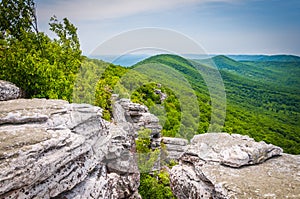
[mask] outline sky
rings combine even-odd
[[[145,28],[158,28],[176,32],[185,36],[196,42],[203,50],[206,54],[287,54],[300,55],[300,0],[253,0],[36,0],[39,29],[53,36],[50,32],[48,24],[51,16],[55,15],[60,19],[66,17],[77,27],[82,50],[85,55],[91,54],[98,46],[119,35],[133,30]]]

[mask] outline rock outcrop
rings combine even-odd
[[[225,199],[229,198],[244,199],[253,198],[257,199],[266,198],[300,198],[300,171],[299,167],[300,163],[300,156],[282,154],[281,148],[262,142],[256,142],[247,136],[235,135],[231,135],[224,133],[207,133],[209,134],[197,135],[192,139],[190,144],[182,155],[179,160],[179,165],[174,166],[170,172],[171,188],[174,194],[180,199],[191,198],[218,198]]]
[[[115,122],[120,123],[125,123],[123,122],[131,123],[133,126],[134,131],[136,136],[137,136],[139,130],[146,128],[151,130],[151,149],[160,148],[161,138],[161,133],[162,128],[157,117],[149,112],[147,107],[146,106],[131,102],[129,99],[123,99],[125,98],[117,100],[113,103],[113,117]]]
[[[101,109],[87,104],[70,104],[66,101],[58,100],[34,99],[30,100],[18,99],[0,103],[0,198],[139,198],[137,191],[139,184],[139,174],[134,155],[134,133],[130,128],[130,124],[126,125],[113,124],[101,119]]]
[[[113,115],[114,121],[120,125],[127,126],[127,128],[131,128],[134,133],[136,139],[138,136],[138,131],[143,129],[147,129],[151,130],[150,137],[151,145],[151,149],[161,149],[161,132],[162,128],[157,117],[149,112],[146,106],[131,102],[129,99],[118,99],[117,96],[114,96],[113,111]],[[153,166],[152,171],[160,170],[160,163],[161,159],[159,157]],[[140,153],[136,156],[141,155]]]
[[[22,90],[15,85],[9,82],[2,80],[0,80],[0,101],[4,101],[8,100],[17,99],[23,97],[23,93]]]
[[[270,158],[274,156],[282,154],[282,148],[278,147],[271,144],[267,144],[264,142],[255,142],[254,139],[242,135],[236,134],[231,135],[226,133],[208,133],[206,134],[195,135],[191,141],[191,145],[188,147],[187,151],[190,153],[197,154],[203,161],[217,162],[223,165],[234,167],[239,167],[247,165],[256,164],[261,163]]]
[[[160,99],[161,103],[168,97],[167,94],[163,93],[160,89],[154,89],[154,93],[160,96]]]
[[[167,159],[171,159],[176,160],[180,157],[185,150],[188,143],[188,140],[181,138],[163,137],[162,138],[162,142],[165,146],[167,151]]]

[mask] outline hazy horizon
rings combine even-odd
[[[84,54],[88,55],[101,44],[113,37],[121,33],[135,29],[150,27],[161,28],[176,31],[190,38],[203,47],[204,51],[208,54],[264,54],[268,55],[279,54],[288,54],[300,56],[300,41],[299,37],[300,33],[300,1],[296,0],[283,1],[277,0],[191,0],[141,1],[135,0],[129,1],[113,0],[109,1],[103,0],[99,1],[93,0],[82,1],[76,0],[66,0],[62,1],[56,0],[37,0],[37,7],[38,23],[40,30],[49,33],[48,26],[49,18],[55,14],[59,18],[67,17],[78,28],[78,32],[82,49]]]
[[[152,56],[157,55],[168,54],[166,53],[159,53],[155,54],[146,53],[142,54],[127,54],[119,55],[121,54],[109,55],[92,55],[87,57],[91,58],[98,59],[118,65],[124,66],[127,67],[131,66],[139,62]],[[283,56],[294,56],[296,55],[277,54],[279,55],[265,55],[259,54],[255,55],[255,54],[250,55],[242,54],[191,54],[183,54],[179,55],[185,57],[183,58],[192,59],[204,59],[211,58],[217,56],[223,55],[227,57],[236,61],[254,61],[264,57]],[[297,57],[298,57],[300,61],[300,56],[296,56]]]

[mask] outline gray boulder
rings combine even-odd
[[[0,101],[5,101],[19,98],[23,97],[23,93],[20,88],[19,88],[15,85],[9,82],[2,80],[0,80]]]
[[[160,101],[162,102],[168,97],[167,94],[163,93],[160,89],[156,89],[155,88],[154,93],[160,96]]]
[[[280,148],[272,145],[268,145],[263,142],[256,142],[252,139],[246,136],[236,135],[231,135],[223,133],[209,133],[195,136],[186,150],[179,159],[179,165],[174,166],[170,172],[171,188],[175,196],[182,199],[203,198],[209,199],[212,198],[230,199],[267,198],[300,198],[300,172],[299,168],[300,162],[300,156],[283,154]]]
[[[246,165],[255,164],[263,162],[271,157],[282,154],[282,148],[278,147],[271,144],[267,144],[264,142],[256,142],[250,137],[237,134],[217,133],[206,133],[208,134],[195,135],[191,141],[189,148],[187,150],[191,153],[197,154],[200,158],[206,161],[212,161],[221,163],[221,164],[233,167],[240,167]]]

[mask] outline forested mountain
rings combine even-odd
[[[205,70],[214,70],[210,64],[214,63],[218,68],[223,80],[227,99],[226,108],[226,118],[224,127],[219,129],[217,124],[209,131],[219,130],[231,133],[246,134],[257,140],[262,140],[282,147],[285,152],[299,154],[300,144],[300,134],[299,116],[300,110],[299,81],[298,79],[300,67],[300,62],[269,62],[265,61],[253,62],[239,62],[231,59],[225,56],[216,56],[209,60],[187,60],[181,57],[173,55],[157,55],[144,60],[130,68],[125,68],[118,66],[110,65],[102,75],[98,84],[96,92],[96,101],[104,103],[103,97],[109,100],[110,94],[117,91],[136,102],[143,103],[151,108],[155,113],[162,114],[160,117],[163,121],[164,128],[163,133],[166,136],[175,136],[182,137],[183,133],[187,138],[191,138],[195,134],[207,132],[209,129],[209,124],[213,116],[217,119],[218,115],[212,114],[211,107],[211,97],[204,80],[199,73],[198,69]],[[176,87],[183,92],[188,92],[181,82],[172,81],[172,85],[166,85],[162,80],[170,78],[168,74],[158,67],[163,66],[169,71],[175,70],[180,75],[186,79],[195,93],[200,112],[200,118],[194,117],[193,119],[194,108],[190,108],[190,113],[182,113],[181,109],[183,105],[179,102],[180,100],[187,101],[189,96],[182,97],[178,102],[176,95]],[[158,89],[164,92],[169,96],[164,102],[160,101],[158,96],[154,91]],[[189,122],[182,121],[182,114],[186,114],[186,118],[190,118]],[[158,104],[166,110],[166,114],[154,105]],[[109,110],[109,103],[103,105],[99,104]],[[98,95],[97,92],[104,93],[108,95]],[[131,86],[135,90],[129,92]],[[157,79],[154,75],[161,76]],[[159,88],[156,85],[162,84]]]
[[[298,62],[300,61],[300,57],[292,55],[257,55],[228,55],[226,56],[237,61],[268,61],[285,62]]]
[[[273,55],[269,56],[264,56],[257,60],[258,61],[266,61],[281,62],[298,62],[300,61],[300,57],[292,55]]]
[[[219,69],[225,84],[227,99],[227,118],[225,128],[230,126],[234,119],[232,115],[235,111],[239,112],[237,119],[236,127],[243,128],[238,131],[246,133],[260,141],[260,139],[282,146],[287,151],[298,153],[300,132],[299,124],[300,118],[300,97],[299,93],[300,83],[299,79],[300,73],[300,62],[280,61],[248,61],[238,62],[224,56],[219,56],[211,58]],[[196,60],[200,62],[204,63],[208,60]],[[248,120],[248,125],[243,123]]]

